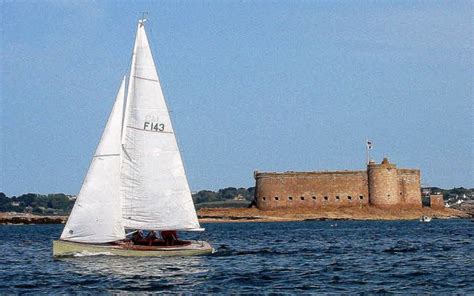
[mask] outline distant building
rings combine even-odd
[[[255,172],[254,176],[256,180],[255,199],[257,208],[264,210],[299,208],[350,207],[376,206],[381,207],[399,207],[422,208],[420,181],[420,170],[414,169],[399,169],[385,157],[380,165],[371,160],[364,171],[341,171],[319,172]],[[440,206],[439,200],[436,206]]]
[[[77,195],[67,195],[67,198],[70,200],[76,200],[77,199]]]
[[[434,194],[430,195],[430,206],[431,208],[440,209],[445,208],[445,204],[444,202],[443,195],[441,194]]]
[[[239,194],[232,199],[238,201],[242,201],[246,200],[245,197],[240,194]]]
[[[431,193],[431,188],[422,188],[422,196],[429,196]]]

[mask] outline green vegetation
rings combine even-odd
[[[422,189],[426,190],[425,189],[429,191],[429,194],[442,194],[445,201],[452,199],[473,199],[474,197],[474,188],[455,187],[451,189],[444,189],[437,187],[426,187]]]
[[[75,196],[60,193],[44,195],[32,193],[24,194],[20,196],[7,197],[4,193],[0,192],[0,212],[8,212],[31,213],[39,215],[68,215],[74,204],[75,200]],[[228,187],[230,188],[221,189],[216,192],[207,190],[200,191],[193,194],[193,200],[197,208],[208,207],[245,207],[250,204],[254,197],[254,187],[248,188],[240,188]]]
[[[0,212],[14,212],[31,213],[41,215],[67,215],[71,210],[75,200],[73,196],[60,193],[56,194],[41,195],[32,193],[24,194],[20,196],[7,197],[4,193],[0,192]]]
[[[251,201],[254,199],[254,195],[255,187],[245,188],[239,188],[230,187],[218,190],[217,192],[207,190],[203,190],[193,194],[193,199],[195,204],[205,203],[210,202],[215,202],[219,201],[220,202],[230,200],[244,200]]]

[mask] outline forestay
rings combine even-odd
[[[200,227],[194,207],[180,154],[169,115],[160,84],[145,31],[143,21],[139,21],[133,53],[126,106],[122,144],[121,195],[124,227],[136,229],[163,230],[196,230]]]
[[[111,113],[78,196],[61,236],[61,239],[78,242],[95,243],[102,243],[120,240],[125,238],[124,228],[122,222],[122,212],[119,198],[120,168],[120,145],[125,89],[125,78],[124,76]]]

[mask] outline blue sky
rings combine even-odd
[[[78,192],[114,100],[121,79],[129,66],[137,19],[143,10],[149,12],[147,30],[165,95],[170,108],[192,190],[254,186],[253,171],[365,169],[365,137],[374,141],[373,157],[378,161],[386,155],[400,167],[421,168],[423,184],[448,188],[455,186],[474,187],[473,116],[473,46],[472,1],[213,1],[2,1],[0,136],[0,190],[10,195],[32,192],[44,193],[61,192],[74,194]]]

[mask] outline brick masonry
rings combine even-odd
[[[398,169],[385,158],[381,164],[369,163],[366,171],[343,171],[321,172],[286,172],[282,173],[268,172],[255,172],[256,186],[256,194],[255,198],[257,207],[262,210],[269,210],[291,208],[314,208],[323,209],[327,207],[363,207],[372,205],[380,207],[412,207],[422,208],[420,185],[420,171],[415,169]]]

